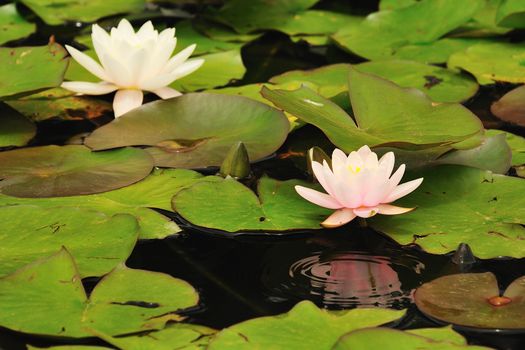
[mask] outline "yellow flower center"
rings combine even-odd
[[[360,172],[362,170],[361,167],[358,166],[354,167],[350,165],[349,167],[348,165],[348,171],[349,169],[352,173],[356,174]]]

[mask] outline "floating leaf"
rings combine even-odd
[[[176,24],[177,45],[174,53],[179,52],[190,45],[195,44],[197,45],[192,55],[199,55],[231,50],[238,49],[242,46],[242,43],[234,43],[229,41],[225,41],[212,38],[205,35],[200,32],[194,27],[190,21],[183,21]]]
[[[525,276],[516,279],[507,289],[500,299],[506,301],[501,303],[496,302],[500,294],[496,278],[491,272],[481,273],[459,274],[444,276],[424,284],[415,291],[415,301],[419,310],[429,316],[440,321],[466,327],[493,329],[512,329],[525,331],[525,320],[523,316],[525,312]]]
[[[247,33],[255,30],[264,29],[271,29],[291,19],[296,15],[302,13],[320,0],[253,0],[249,1],[241,0],[231,0],[226,3],[216,14],[213,18],[218,21],[224,24],[233,27],[238,33]]]
[[[243,64],[240,49],[208,54],[198,57],[205,60],[204,64],[196,71],[191,74],[173,82],[170,86],[183,92],[189,92],[217,87],[226,85],[232,81],[241,79],[244,76],[246,69]]]
[[[464,349],[473,350],[490,350],[490,348],[481,346],[460,345],[452,343],[446,340],[436,340],[430,337],[425,337],[394,329],[382,328],[370,328],[366,329],[360,329],[349,333],[340,338],[336,345],[331,350],[373,349],[398,350],[460,350]]]
[[[111,103],[98,99],[79,96],[72,92],[60,88],[56,88],[16,100],[8,101],[7,103],[22,114],[35,121],[41,121],[53,118],[65,120],[81,120],[97,118],[107,114],[110,115],[113,113]]]
[[[375,308],[360,308],[343,311],[331,311],[320,309],[307,300],[299,303],[287,313],[282,315],[258,318],[239,323],[223,330],[213,339],[208,347],[209,350],[235,349],[286,349],[293,350],[297,349],[306,350],[330,349],[337,341],[340,336],[355,329],[378,326],[395,320],[403,316],[404,311]]]
[[[302,180],[279,181],[264,177],[259,180],[257,190],[259,197],[242,184],[232,179],[228,179],[218,182],[209,183],[203,182],[180,191],[173,198],[173,209],[179,213],[182,217],[197,226],[231,232],[246,231],[279,231],[299,229],[321,229],[320,224],[331,212],[302,199],[296,192],[294,188],[295,185],[306,185]]]
[[[140,270],[129,269],[122,265],[116,268],[99,282],[88,299],[73,259],[66,249],[47,258],[39,260],[20,269],[10,275],[0,279],[0,301],[3,311],[0,315],[0,326],[19,332],[60,337],[93,337],[93,330],[111,335],[144,331],[163,328],[167,321],[181,319],[175,312],[196,305],[198,301],[198,294],[188,283],[165,274]]]
[[[0,103],[0,147],[15,146],[22,146],[27,144],[36,134],[36,128],[34,124],[22,115],[4,103]]]
[[[362,21],[362,17],[327,11],[319,10],[309,10],[300,12],[293,16],[291,16],[286,20],[266,29],[272,29],[284,32],[289,35],[318,35],[320,34],[327,35],[335,33],[339,28],[350,23],[356,24]]]
[[[194,350],[206,348],[216,331],[207,327],[198,325],[178,323],[172,324],[167,325],[164,329],[148,333],[123,337],[112,337],[98,333],[96,335],[109,343],[121,349],[132,350],[171,350],[175,349],[186,350]]]
[[[30,23],[25,20],[20,15],[17,11],[15,4],[7,4],[0,7],[0,45],[10,41],[26,37],[35,31],[36,27],[35,23]]]
[[[205,177],[199,173],[193,171],[181,169],[156,169],[153,173],[141,181],[126,187],[111,191],[97,194],[78,196],[46,198],[17,198],[4,195],[0,195],[0,205],[4,206],[23,205],[32,205],[44,208],[79,208],[95,210],[110,215],[125,213],[135,216],[139,225],[139,239],[161,239],[173,234],[177,233],[181,230],[175,223],[165,216],[149,208],[155,208],[171,211],[171,197],[180,190],[201,181],[220,181],[220,177],[212,176]]]
[[[515,28],[525,28],[525,3],[520,0],[503,0],[498,9],[496,18],[497,24],[504,27]]]
[[[127,148],[105,152],[92,152],[84,146],[72,145],[68,146],[45,146],[19,149],[0,153],[0,178],[4,179],[0,183],[0,193],[18,197],[52,197],[99,193],[126,186],[141,180],[150,173],[153,165],[151,157],[143,150],[132,148]]]
[[[398,205],[405,207],[418,207],[413,212],[393,217],[378,216],[368,221],[372,227],[387,234],[401,244],[417,244],[426,251],[435,254],[444,254],[455,250],[460,243],[468,243],[476,256],[485,259],[507,256],[521,258],[525,257],[525,229],[521,225],[525,223],[525,200],[522,195],[525,190],[525,181],[518,178],[499,175],[473,168],[457,166],[438,166],[417,175],[425,177],[422,186],[412,194],[399,200]]]
[[[386,80],[350,69],[349,91],[351,102],[357,125],[347,113],[334,103],[318,95],[313,91],[305,87],[295,91],[273,90],[263,88],[262,95],[279,107],[322,130],[336,146],[348,152],[356,149],[365,144],[372,146],[391,144],[402,145],[417,145],[426,147],[449,144],[464,140],[480,132],[482,125],[478,118],[460,104],[441,104],[434,107],[428,98],[417,90],[401,88]]]
[[[55,43],[46,46],[32,47],[0,48],[0,75],[2,78],[0,81],[0,100],[18,97],[22,95],[26,95],[50,88],[59,86],[62,82],[63,77],[68,64],[67,53],[63,47]]]
[[[507,93],[499,100],[491,105],[491,112],[500,119],[506,122],[512,123],[520,126],[525,127],[525,84],[514,89]]]
[[[511,149],[512,153],[512,160],[511,162],[512,166],[516,166],[525,165],[525,138],[511,133],[499,130],[487,130],[487,136],[494,136],[500,134],[506,134],[506,140]]]
[[[494,43],[481,43],[472,46],[463,51],[457,52],[450,56],[448,63],[448,67],[453,68],[460,68],[473,74],[481,85],[493,84],[495,82],[525,83],[525,65],[523,65],[525,58],[525,44],[519,44],[500,42]]]
[[[136,243],[138,228],[137,222],[132,215],[118,214],[110,216],[102,213],[82,208],[64,207],[45,208],[29,205],[0,206],[0,238],[2,242],[0,249],[0,276],[8,274],[38,258],[46,257],[58,250],[63,246],[67,248],[75,258],[81,277],[104,275],[127,259]]]
[[[36,347],[29,345],[27,347],[28,350],[44,350],[42,349],[51,350],[109,350],[113,348],[111,348],[98,346],[80,345],[66,345],[47,347],[44,348]]]
[[[460,345],[467,345],[467,340],[460,334],[453,330],[452,326],[446,326],[444,327],[428,328],[424,328],[404,330],[406,331],[404,332],[416,335],[431,339],[437,341],[445,341],[453,344]]]
[[[287,135],[289,128],[289,123],[283,113],[264,104],[242,97],[203,93],[187,94],[177,98],[149,103],[132,111],[112,122],[94,131],[85,141],[86,145],[96,150],[120,147],[128,145],[141,145],[158,146],[147,149],[155,159],[155,165],[167,167],[202,168],[210,166],[219,166],[232,145],[240,141],[244,143],[248,151],[250,160],[255,161],[269,155],[280,147]]]
[[[423,64],[411,61],[391,60],[389,61],[376,61],[353,65],[358,71],[376,75],[382,78],[389,80],[402,87],[409,87],[416,88],[425,93],[435,102],[461,102],[473,96],[477,92],[478,85],[471,79],[456,72],[439,67]],[[348,76],[352,66],[348,64],[336,64],[307,71],[291,71],[271,78],[270,82],[279,84],[295,82],[308,82],[319,86],[319,95],[329,98],[348,90]]]
[[[93,0],[81,2],[74,0],[21,0],[20,2],[27,6],[49,25],[57,25],[64,24],[71,21],[89,22],[93,22],[100,18],[120,14],[143,11],[145,4],[145,0],[114,0],[110,1],[102,0]]]
[[[373,13],[367,16],[364,21],[343,27],[336,33],[332,37],[341,47],[362,57],[373,60],[387,58],[393,55],[399,48],[409,44],[431,43],[469,20],[479,8],[485,4],[483,0],[468,0],[464,2],[464,11],[457,11],[457,2],[453,0],[444,0],[442,1],[421,1],[409,6],[392,10]]]

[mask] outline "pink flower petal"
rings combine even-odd
[[[351,209],[345,208],[344,209],[340,209],[336,211],[332,214],[324,221],[320,224],[324,227],[329,228],[334,228],[339,227],[353,220],[356,216]]]
[[[362,207],[354,209],[353,210],[354,214],[357,216],[364,218],[368,218],[373,216],[377,214],[379,210],[378,207]]]
[[[389,195],[384,202],[385,203],[389,203],[394,201],[410,193],[420,186],[423,181],[423,178],[418,178],[420,179],[413,180],[402,184],[396,187]]]
[[[387,177],[389,177],[392,173],[395,163],[395,157],[393,152],[388,152],[382,156],[379,161],[379,167],[380,167],[384,166]]]
[[[379,212],[379,214],[386,215],[396,215],[406,213],[411,211],[415,209],[416,208],[408,208],[400,207],[388,204],[381,204],[378,206]]]
[[[326,194],[306,187],[300,186],[295,186],[295,189],[300,196],[309,201],[319,206],[330,209],[339,209],[343,207],[338,201]]]

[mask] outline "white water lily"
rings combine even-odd
[[[115,118],[143,104],[143,91],[151,91],[163,99],[179,96],[180,92],[168,86],[172,82],[193,72],[204,63],[203,59],[188,59],[195,49],[195,44],[189,46],[172,57],[176,45],[175,28],[168,28],[159,33],[153,26],[151,21],[145,22],[136,33],[132,26],[126,19],[122,19],[117,26],[108,33],[95,23],[92,27],[92,42],[100,63],[87,55],[70,46],[66,45],[69,54],[81,65],[91,73],[103,81],[97,83],[76,81],[62,83],[63,88],[79,93],[93,95],[102,95],[117,91],[113,103]]]
[[[315,176],[327,194],[302,186],[295,186],[296,191],[305,199],[317,205],[330,209],[337,210],[321,224],[325,227],[339,227],[351,221],[356,217],[368,218],[377,214],[392,215],[405,213],[415,209],[399,207],[388,204],[414,191],[422,182],[423,178],[416,179],[399,185],[406,167],[403,163],[393,175],[392,173],[395,163],[395,157],[393,152],[388,152],[378,160],[377,154],[371,151],[368,146],[363,146],[357,151],[351,152],[348,156],[341,150],[335,149],[332,155],[332,168],[325,160],[322,165],[318,162],[312,160],[312,168]]]

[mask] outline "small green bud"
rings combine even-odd
[[[238,142],[231,147],[226,156],[220,168],[220,175],[224,177],[230,176],[236,179],[240,179],[245,178],[249,175],[251,170],[250,165],[248,153],[246,148],[242,142]]]

